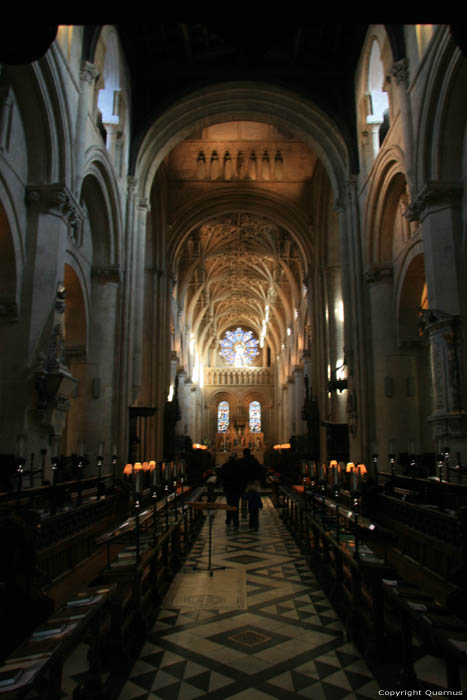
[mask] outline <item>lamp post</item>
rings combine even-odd
[[[51,515],[56,515],[56,487],[59,458],[57,455],[52,458],[52,479],[51,510]]]
[[[118,456],[116,449],[116,445],[114,445],[114,447],[112,457],[112,488],[115,489],[117,468]]]
[[[103,460],[104,442],[100,441],[98,444],[97,467],[98,467],[97,480],[97,500],[100,500],[101,494],[101,475]]]
[[[42,448],[40,449],[41,459],[41,485],[43,485],[45,478],[45,459],[47,454],[47,450],[46,448]]]
[[[81,454],[78,459],[78,499],[77,504],[79,507],[82,503],[82,483],[83,461],[83,457]]]
[[[150,461],[149,464],[150,468],[151,482],[152,491],[153,513],[153,537],[155,542],[157,538],[157,476],[156,461]]]

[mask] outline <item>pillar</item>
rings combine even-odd
[[[91,62],[85,61],[82,65],[80,72],[80,88],[75,128],[74,149],[75,169],[73,190],[75,195],[79,197],[83,175],[83,170],[87,140],[86,136],[89,106],[91,96],[93,93],[93,87],[98,74],[96,67]]]
[[[467,423],[465,407],[465,380],[467,365],[467,318],[465,296],[465,275],[462,267],[463,253],[461,249],[462,233],[461,205],[462,199],[462,188],[457,183],[433,181],[425,184],[413,201],[408,213],[409,219],[421,221],[423,233],[425,268],[429,302],[429,309],[423,311],[422,324],[430,342],[430,359],[433,388],[432,412],[428,420],[432,428],[433,449],[447,446],[454,452],[459,452],[464,465],[467,461]]]

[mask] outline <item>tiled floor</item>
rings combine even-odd
[[[318,700],[345,700],[377,697],[379,687],[365,662],[352,644],[346,642],[342,625],[268,498],[264,496],[259,533],[249,532],[247,521],[242,520],[238,532],[226,526],[223,511],[216,511],[213,523],[212,567],[225,566],[226,571],[213,571],[210,594],[199,597],[199,607],[193,605],[194,595],[188,608],[163,608],[140,654],[118,696],[118,700],[189,700],[193,698],[251,700],[312,698]],[[226,592],[226,573],[238,568],[246,570],[247,608],[206,607],[217,597],[212,595],[212,585],[217,579]],[[201,576],[192,566],[206,566],[208,561],[208,520],[184,568],[186,580],[193,584],[191,577]],[[236,577],[236,586],[244,579]],[[219,599],[224,597],[219,589]]]

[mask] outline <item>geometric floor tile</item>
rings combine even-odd
[[[183,606],[183,576],[177,578],[177,597],[169,591],[165,601],[172,601],[160,610],[156,621],[127,677],[120,679],[110,700],[268,700],[360,700],[378,697],[379,686],[367,665],[353,645],[346,641],[343,625],[269,498],[264,494],[258,533],[249,532],[248,520],[240,519],[239,530],[233,530],[225,525],[225,515],[217,510],[212,522],[212,565],[214,573],[205,589],[190,594],[189,605]],[[193,566],[207,567],[209,550],[208,523],[207,519],[181,571],[191,586],[201,574],[193,571]],[[220,601],[225,598],[227,582],[235,588],[243,579],[245,604],[242,610],[237,605],[222,609]],[[82,669],[76,665],[67,675],[67,700],[71,700],[73,675],[78,676]],[[222,573],[215,569],[224,566]]]

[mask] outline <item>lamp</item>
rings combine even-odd
[[[129,463],[127,463],[124,468],[123,471],[124,476],[128,477],[131,476],[131,475],[133,471],[133,465]]]

